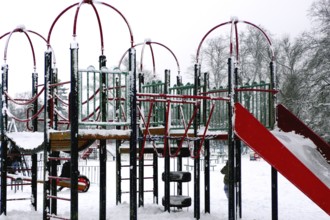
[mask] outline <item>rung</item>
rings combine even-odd
[[[48,176],[49,179],[53,179],[64,180],[71,180],[71,178],[64,177],[54,176]]]
[[[48,157],[48,160],[56,160],[54,161],[61,160],[71,160],[71,158],[65,157]]]
[[[153,177],[144,177],[144,179],[153,179]]]
[[[58,217],[60,216],[52,215],[48,214],[47,217],[58,219],[67,220],[71,219],[70,218]]]
[[[12,201],[25,200],[31,200],[31,198],[13,198],[11,199],[7,199],[7,201]]]
[[[121,178],[121,180],[130,180],[129,176],[128,178]],[[145,177],[142,179],[153,179],[153,177]],[[138,179],[139,179],[139,177],[135,178]]]
[[[147,167],[153,166],[153,164],[145,164],[142,166]],[[132,165],[121,165],[122,169],[124,167],[129,167]],[[139,164],[135,165],[138,167],[139,167]]]
[[[130,165],[123,165],[120,167],[130,167]]]
[[[152,190],[145,190],[142,192],[147,192],[147,193],[151,192],[155,192]],[[130,193],[130,191],[123,191],[120,193],[125,194]],[[139,193],[139,191],[136,192]]]
[[[20,186],[27,185],[31,185],[31,183],[16,183],[14,184],[7,184],[7,186]]]
[[[48,195],[47,198],[57,199],[60,200],[71,201],[71,199],[67,198],[54,196]]]

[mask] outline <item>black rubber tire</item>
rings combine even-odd
[[[182,208],[189,207],[191,206],[192,202],[192,201],[191,197],[187,196],[170,196],[170,207]],[[163,197],[162,200],[162,205],[165,206],[165,197]]]
[[[174,171],[170,172],[170,182],[190,182],[191,180],[191,174],[190,172],[178,171]],[[162,173],[162,180],[165,181],[165,173]]]

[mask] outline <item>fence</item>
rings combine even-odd
[[[100,171],[100,167],[96,165],[79,165],[78,169],[79,169],[81,175],[87,176],[90,181],[90,183],[97,184],[99,184],[100,176],[99,177]],[[38,179],[43,179],[43,166],[38,166],[38,173],[37,175]],[[62,165],[61,165],[57,167],[57,171],[59,175],[60,174],[62,169]]]

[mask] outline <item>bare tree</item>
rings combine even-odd
[[[302,98],[306,96],[306,84],[303,76],[305,71],[306,65],[306,60],[304,56],[306,53],[306,48],[301,38],[297,38],[292,42],[288,36],[287,36],[278,42],[279,48],[277,55],[277,67],[278,78],[280,86],[280,94],[279,98],[281,102],[292,111],[299,117],[308,102]],[[301,101],[304,100],[304,103]]]
[[[266,81],[269,79],[269,63],[271,59],[270,56],[268,43],[264,35],[260,31],[253,27],[248,27],[246,32],[242,32],[240,35],[240,52],[241,74],[242,78],[244,78],[247,83]]]
[[[226,38],[222,36],[218,36],[220,37],[209,39],[207,42],[207,46],[202,51],[202,62],[206,64],[203,70],[210,73],[210,86],[212,87],[219,88],[219,87],[224,85],[227,81],[228,74],[227,67],[227,60],[229,57],[229,50],[228,37]]]

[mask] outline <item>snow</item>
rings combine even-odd
[[[44,133],[42,132],[7,132],[6,135],[9,139],[15,143],[19,148],[23,148],[25,151],[37,149],[35,148],[41,148],[43,147],[44,137]]]
[[[43,150],[44,137],[44,133],[42,132],[7,132],[6,135],[10,140],[16,144],[22,151],[26,152],[31,151],[33,150],[34,152]],[[107,129],[79,129],[79,135],[81,136],[86,135],[102,137],[106,137],[125,136],[129,136],[131,131],[130,129],[125,130]],[[64,131],[58,131],[52,130],[48,132],[66,132]],[[65,131],[69,133],[69,130]]]
[[[243,156],[242,161],[242,182],[243,206],[242,208],[244,220],[266,220],[271,219],[271,167],[264,160],[254,161],[250,161],[248,154]],[[323,220],[329,219],[329,216],[294,186],[279,174],[279,219],[294,220],[298,219],[303,220],[308,220],[312,219]],[[164,211],[161,201],[164,191],[164,187],[161,177],[164,167],[163,159],[159,158],[159,204],[153,204],[154,199],[151,193],[145,193],[145,206],[137,209],[137,219],[149,220],[163,220],[174,219],[189,220],[194,219],[193,206],[168,213]],[[227,212],[227,200],[223,191],[223,176],[219,170],[225,165],[220,162],[215,166],[215,171],[211,171],[211,213],[207,214],[203,213],[204,207],[203,203],[204,195],[201,190],[201,219],[208,220],[224,220],[228,219]],[[116,165],[115,161],[107,161],[107,219],[129,219],[129,194],[122,194],[122,203],[117,206],[115,201],[116,195],[115,179]],[[24,219],[29,220],[42,219],[42,195],[43,185],[38,183],[38,211],[34,211],[30,205],[30,201],[12,201],[7,203],[7,216],[1,215],[0,220],[5,220]],[[99,219],[99,187],[97,183],[92,183],[88,193],[79,193],[79,219],[86,220],[95,220]],[[8,198],[30,197],[30,187],[24,186],[23,190],[19,189],[15,192],[8,187]],[[58,201],[58,215],[65,216],[70,216],[70,205],[68,201]],[[183,183],[183,195],[191,196],[193,201],[193,180],[189,183]],[[70,198],[70,190],[65,187],[57,196]],[[146,180],[145,190],[152,188],[152,181]],[[128,190],[129,183],[123,181],[123,190]],[[99,162],[91,160],[86,163],[89,165],[95,165]],[[123,175],[128,176],[129,170],[124,168],[122,169]],[[201,189],[203,189],[203,171],[201,171]],[[191,159],[183,159],[183,162],[193,164]],[[145,168],[146,176],[151,173],[151,169]],[[174,186],[175,185],[171,184],[171,194],[173,194]]]
[[[244,220],[264,220],[271,219],[271,166],[262,159],[257,161],[249,161],[249,154],[245,154],[242,159],[242,186],[243,204],[242,208]],[[329,216],[285,178],[280,173],[278,178],[279,212],[279,219],[293,220],[297,219],[304,220],[316,219],[321,220],[329,219]],[[318,152],[313,142],[303,137],[292,132],[285,133],[276,129],[271,132],[317,176],[329,187],[330,181],[330,166],[326,161]],[[227,211],[228,207],[227,200],[223,191],[223,176],[219,170],[224,166],[223,161],[213,162],[215,168],[210,177],[211,184],[210,188],[211,192],[211,214],[204,214],[204,170],[201,171],[201,219],[210,220],[223,220],[228,219]],[[145,193],[145,203],[144,207],[138,209],[137,213],[138,219],[146,220],[151,219],[165,220],[172,219],[194,219],[193,204],[188,208],[184,208],[181,210],[173,210],[169,213],[165,212],[162,203],[162,199],[164,192],[164,187],[161,174],[164,170],[164,163],[163,158],[159,158],[159,193],[158,204],[152,203],[155,199],[151,193]],[[116,206],[116,180],[115,176],[116,170],[116,165],[115,161],[107,161],[107,219],[129,219],[129,194],[122,194],[122,203]],[[7,216],[1,215],[0,220],[4,219],[8,220],[19,219],[42,219],[43,184],[38,184],[38,211],[34,211],[30,204],[30,200],[7,201]],[[88,220],[99,219],[99,187],[98,183],[92,183],[88,192],[84,193],[79,193],[79,219]],[[41,144],[43,140],[43,133],[17,132],[19,133],[7,133],[8,137],[16,140],[18,145],[28,148],[32,148]],[[8,187],[8,198],[30,198],[32,189],[28,186],[24,186],[23,189],[19,188],[16,191]],[[68,201],[58,200],[58,215],[65,217],[70,215],[70,205]],[[183,183],[183,196],[191,196],[193,201],[194,182],[193,178],[189,183]],[[79,130],[84,134],[102,134],[99,132],[106,132],[102,135],[107,135],[107,130]],[[67,188],[58,193],[59,197],[70,198],[70,189]],[[122,181],[122,191],[129,191],[129,181]],[[145,190],[152,189],[152,180],[145,180]],[[99,161],[89,160],[83,165],[98,165]],[[122,173],[123,177],[129,177],[129,169],[122,168]],[[183,158],[183,164],[193,164],[192,158]],[[152,176],[152,170],[146,166],[145,171],[145,176]],[[175,195],[175,185],[171,182],[171,195]],[[175,159],[172,158],[171,167],[175,166]],[[125,154],[123,158],[125,161]]]
[[[327,185],[330,191],[330,165],[322,156],[317,150],[317,148],[313,142],[309,139],[297,134],[293,132],[283,132],[275,128],[271,133],[286,147],[307,167],[323,182]]]
[[[129,136],[131,131],[130,129],[125,130],[109,129],[79,129],[79,135],[90,135],[107,137],[112,136]]]

